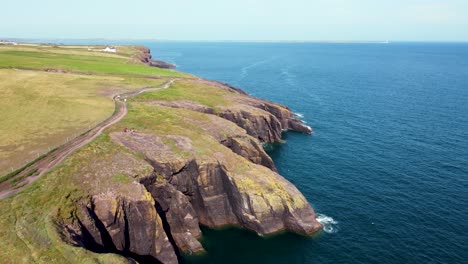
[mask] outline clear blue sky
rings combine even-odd
[[[0,37],[27,38],[119,38],[142,39],[195,40],[328,40],[352,40],[356,41],[375,40],[456,41],[468,41],[468,0],[234,0],[230,1],[214,0],[89,0],[6,0],[1,3],[0,18]]]

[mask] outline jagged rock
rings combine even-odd
[[[176,67],[176,65],[166,62],[158,60],[153,60],[151,59],[148,64],[149,66],[161,68],[166,69],[175,69]]]
[[[234,225],[246,228],[261,234],[270,234],[282,231],[288,230],[302,234],[310,234],[317,231],[321,226],[315,219],[315,213],[301,193],[289,182],[272,170],[249,162],[232,152],[216,152],[215,156],[192,155],[182,158],[169,147],[163,144],[164,138],[160,136],[147,134],[135,133],[131,135],[125,133],[113,132],[110,137],[116,142],[137,153],[142,154],[163,177],[165,181],[187,197],[196,213],[192,216],[197,217],[201,224],[212,227],[219,227],[227,225]],[[180,136],[171,138],[188,153],[195,149],[189,139]],[[168,191],[169,187],[160,187]],[[187,215],[185,210],[183,216]],[[175,193],[171,190],[171,195]]]
[[[179,108],[190,110],[202,113],[212,114],[216,114],[215,113],[214,109],[209,107],[192,101],[186,100],[180,100],[178,101],[152,101],[151,104],[159,105],[168,107]]]
[[[162,61],[158,60],[154,60],[153,61],[151,53],[149,48],[143,47],[138,47],[138,48],[140,52],[135,55],[137,60],[149,66],[155,67],[168,69],[172,69],[176,68],[176,65]]]
[[[296,118],[289,108],[275,103],[249,96],[241,90],[222,83],[204,80],[198,80],[195,82],[219,87],[233,94],[227,97],[236,104],[219,106],[217,110],[197,102],[191,101],[189,99],[172,101],[152,101],[151,104],[184,109],[210,114],[217,115],[236,124],[240,127],[246,130],[247,133],[258,140],[263,143],[268,143],[283,142],[281,136],[282,132],[286,130],[290,130],[308,134],[312,134],[312,129]]]
[[[262,148],[261,143],[282,142],[281,133],[287,129],[311,134],[311,128],[302,123],[287,107],[249,96],[243,90],[218,82],[194,78],[180,78],[176,81],[201,83],[223,89],[220,94],[218,89],[214,97],[194,95],[190,98],[178,97],[169,91],[167,100],[178,99],[174,101],[144,101],[152,96],[136,98],[128,105],[128,116],[104,131],[98,138],[69,157],[61,172],[70,178],[77,187],[59,199],[66,202],[67,206],[57,206],[57,213],[49,214],[61,238],[70,244],[100,253],[113,253],[123,255],[122,261],[177,263],[178,252],[189,253],[205,251],[198,240],[201,236],[200,224],[210,227],[219,227],[231,225],[248,229],[263,235],[284,231],[289,231],[309,235],[320,229],[313,209],[298,189],[277,173],[273,161]],[[141,47],[141,52],[131,58],[136,62],[158,67],[169,68],[175,65],[153,60],[149,50]],[[71,252],[87,252],[80,249],[76,251],[64,251],[63,257],[73,256]],[[97,254],[82,259],[87,261]],[[167,107],[180,108],[167,111]],[[138,109],[142,110],[139,117]]]
[[[187,191],[185,195],[169,183],[166,180],[162,175],[154,175],[141,181],[146,187],[158,204],[160,213],[166,220],[170,228],[170,234],[172,237],[179,250],[186,253],[196,253],[203,252],[204,248],[197,239],[201,237],[201,232],[199,225],[197,214],[193,208],[187,196],[186,195],[191,195]]]
[[[277,118],[271,114],[265,111],[258,109],[252,109],[252,107],[245,105],[237,107],[231,107],[226,109],[219,113],[219,117],[220,116],[235,123],[246,130],[248,134],[256,138],[261,142],[267,143],[282,142],[281,135],[283,128],[281,124]]]
[[[247,97],[240,99],[235,99],[243,103],[266,111],[272,114],[278,119],[282,126],[283,130],[290,130],[309,134],[313,133],[311,127],[305,125],[302,121],[298,120],[288,107],[284,106],[271,102],[265,100],[252,97]]]
[[[125,255],[136,256],[148,258],[152,257],[157,260],[163,263],[177,263],[177,258],[174,250],[163,228],[162,222],[155,208],[155,203],[151,196],[141,184],[137,183],[132,183],[135,187],[133,197],[119,195],[112,192],[105,193],[92,196],[88,203],[81,206],[78,215],[79,223],[81,226],[81,244],[88,248],[104,252],[118,252]],[[135,194],[139,194],[137,199]]]
[[[247,94],[246,92],[239,88],[234,87],[228,84],[220,82],[207,80],[197,80],[192,82],[205,84],[216,87],[230,92],[234,95],[230,99],[237,102],[242,106],[248,105],[265,111],[275,116],[281,124],[283,130],[291,130],[309,134],[313,132],[310,126],[305,125],[302,121],[298,120],[288,107],[283,105],[266,100],[254,97]],[[227,109],[231,109],[228,106]]]
[[[139,256],[150,256],[165,263],[177,263],[175,251],[187,253],[204,252],[203,246],[198,240],[201,236],[200,224],[210,227],[237,226],[251,230],[261,235],[271,234],[283,231],[290,231],[306,235],[312,234],[320,229],[321,225],[317,222],[315,212],[297,188],[277,173],[273,162],[260,143],[282,142],[281,135],[284,130],[294,130],[305,133],[311,133],[311,129],[305,125],[286,107],[246,95],[243,91],[217,82],[198,80],[198,82],[206,82],[228,91],[233,97],[229,104],[213,107],[189,100],[163,101],[145,101],[145,106],[167,114],[168,107],[172,107],[166,123],[159,124],[169,126],[160,133],[149,130],[142,132],[131,131],[130,133],[113,131],[109,134],[111,141],[128,149],[112,155],[109,162],[100,166],[104,172],[100,177],[106,178],[123,171],[135,181],[130,189],[129,184],[99,188],[107,188],[107,192],[94,192],[86,205],[79,210],[79,228],[68,226],[64,236],[78,244],[104,252],[116,252]],[[150,173],[135,168],[151,167]],[[173,113],[177,118],[171,119]],[[191,128],[185,128],[189,123]]]
[[[247,137],[242,137],[227,137],[225,140],[221,141],[222,144],[229,148],[234,152],[256,164],[259,164],[276,171],[276,168],[270,156],[266,154],[262,146],[259,145],[253,138]]]

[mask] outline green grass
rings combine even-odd
[[[39,51],[51,53],[65,54],[86,55],[100,56],[107,57],[117,57],[132,58],[140,53],[142,47],[140,46],[118,45],[113,47],[117,48],[117,53],[110,53],[101,51],[107,46],[103,45],[67,45],[45,44],[21,43],[16,46],[4,46],[0,45],[0,49],[9,50],[35,51]]]
[[[7,50],[0,49],[0,68],[7,68],[30,69],[40,70],[51,69],[59,69],[77,72],[88,73],[114,74],[133,75],[161,76],[184,77],[188,77],[188,75],[172,70],[156,68],[141,64],[136,64],[130,63],[128,58],[106,57],[102,56],[90,55],[59,54],[47,52],[37,51]]]
[[[143,87],[159,87],[167,80],[129,77],[83,76],[85,75],[52,73],[33,71],[6,69],[0,69],[0,102],[1,116],[0,137],[0,177],[11,171],[11,166],[15,169],[45,153],[51,148],[56,147],[66,142],[67,138],[71,138],[82,133],[110,116],[114,110],[114,104],[111,98],[112,94]],[[11,177],[15,173],[10,173],[7,177]],[[1,177],[0,182],[5,180]]]
[[[226,98],[229,97],[234,97],[234,94],[219,88],[205,84],[188,81],[177,81],[172,84],[170,88],[164,90],[144,93],[137,96],[132,99],[134,101],[168,101],[189,100],[215,109],[216,110],[218,106],[227,106],[232,104],[232,98]]]
[[[122,174],[116,174],[118,175],[114,175],[113,178],[114,181],[121,184],[126,184],[132,182],[132,180],[128,175]]]
[[[28,171],[27,174],[19,177],[17,177],[12,180],[9,183],[10,186],[16,188],[20,186],[16,185],[22,180],[25,178],[29,177],[36,173],[39,170],[35,169],[32,169]]]
[[[114,255],[93,253],[84,249],[66,244],[60,237],[58,231],[64,225],[72,223],[76,217],[74,209],[77,202],[91,195],[112,191],[128,197],[135,195],[131,182],[152,172],[153,168],[145,161],[141,153],[133,153],[112,141],[109,134],[127,127],[135,128],[138,133],[153,134],[161,138],[167,147],[167,153],[157,149],[154,155],[161,155],[161,159],[195,159],[202,164],[216,164],[220,162],[230,171],[230,175],[242,191],[247,191],[261,197],[271,197],[270,201],[278,201],[278,206],[283,206],[278,196],[293,202],[282,185],[276,184],[273,172],[262,166],[253,164],[220,144],[217,138],[221,135],[241,135],[246,132],[232,123],[214,116],[186,110],[153,105],[144,101],[159,100],[193,99],[194,95],[201,102],[215,106],[225,98],[225,93],[202,85],[187,93],[171,94],[171,88],[189,90],[193,85],[183,82],[181,87],[177,81],[175,86],[164,91],[167,97],[159,97],[160,92],[153,92],[144,100],[128,102],[129,111],[122,121],[111,127],[92,142],[71,155],[57,167],[22,192],[10,198],[0,201],[0,258],[7,263],[121,263],[124,259]],[[182,148],[175,138],[188,139]],[[212,92],[216,101],[207,101]],[[160,174],[156,180],[164,181]],[[202,94],[197,96],[195,90]]]
[[[2,183],[11,179],[17,175],[21,172],[23,171],[31,165],[37,161],[45,157],[44,156],[44,155],[26,164],[22,167],[13,171],[12,171],[1,177],[0,178],[0,183]]]
[[[118,172],[112,178],[113,171],[109,171],[110,175],[103,173],[97,173],[102,167],[97,168],[94,164],[105,162],[109,168],[109,159],[120,153],[125,153],[125,150],[110,142],[108,136],[102,135],[90,144],[81,149],[66,160],[60,165],[22,192],[10,198],[0,201],[0,258],[2,263],[126,263],[125,258],[112,254],[98,254],[88,251],[83,248],[71,246],[63,241],[57,231],[57,224],[71,223],[75,217],[75,203],[88,195],[90,190],[100,192],[95,188],[101,188],[103,191],[106,187],[119,188],[125,193],[125,182],[123,176],[129,172]],[[90,181],[84,180],[83,175],[89,173],[94,176]],[[147,173],[147,168],[141,167],[140,171],[132,173]],[[114,187],[115,184],[123,187]],[[117,183],[113,179],[118,179]]]
[[[0,51],[9,51],[40,52],[58,54],[89,56],[111,57],[118,58],[124,58],[129,59],[137,53],[136,47],[128,46],[124,46],[118,47],[118,53],[113,53],[103,52],[102,50],[106,46],[91,46],[87,45],[79,46],[80,45],[72,46],[68,46],[36,44],[22,44],[15,46],[8,46],[0,45]]]
[[[126,127],[130,127],[136,129],[136,131],[144,133],[156,134],[162,136],[164,144],[170,148],[173,153],[183,158],[193,155],[195,153],[201,156],[210,156],[217,151],[224,151],[224,146],[221,146],[215,137],[219,134],[229,135],[236,134],[241,134],[245,132],[233,123],[220,118],[205,114],[188,110],[147,104],[143,102],[130,102],[128,114],[118,123],[109,129],[112,131],[121,131]],[[174,136],[172,135],[185,137],[190,139],[193,146],[193,152],[181,149],[177,145],[174,140],[164,136]],[[211,118],[217,118],[216,122]]]
[[[129,106],[129,113],[123,120],[110,129],[116,131],[121,131],[123,127],[133,127],[139,132],[159,135],[171,153],[161,150],[162,154],[158,158],[159,160],[184,159],[190,159],[195,158],[202,164],[221,162],[226,167],[239,189],[255,195],[266,197],[271,201],[279,202],[274,206],[282,206],[280,199],[301,207],[306,202],[300,197],[293,197],[289,195],[285,188],[268,168],[252,163],[236,154],[224,146],[216,139],[221,135],[242,135],[247,136],[243,130],[233,123],[223,119],[206,114],[187,110],[154,105],[143,102],[132,102]],[[175,135],[187,139],[190,144],[182,143],[185,147],[180,147],[175,141],[171,141]],[[217,118],[216,121],[210,118]]]

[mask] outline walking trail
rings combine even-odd
[[[145,88],[113,96],[116,110],[113,115],[92,129],[64,144],[58,148],[48,153],[42,158],[25,168],[13,178],[25,178],[18,182],[16,186],[22,186],[18,188],[14,188],[10,186],[10,180],[0,184],[0,199],[6,198],[24,189],[37,180],[44,174],[49,171],[60,163],[71,154],[82,147],[89,143],[102,133],[105,129],[120,121],[128,112],[126,101],[127,98],[135,96],[148,91],[166,89],[177,79],[171,79],[159,88]]]

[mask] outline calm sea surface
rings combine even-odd
[[[203,258],[187,259],[187,263],[468,263],[468,44],[407,43],[377,44],[245,43],[141,43],[150,47],[154,57],[178,64],[179,70],[203,77],[227,82],[243,89],[251,94],[287,105],[314,129],[315,133],[311,136],[291,132],[284,135],[287,143],[273,148],[270,152],[281,174],[297,186],[312,204],[326,228],[322,233],[310,239],[291,234],[269,238],[261,238],[249,232],[238,230],[213,231],[205,229],[203,243],[209,254]]]

